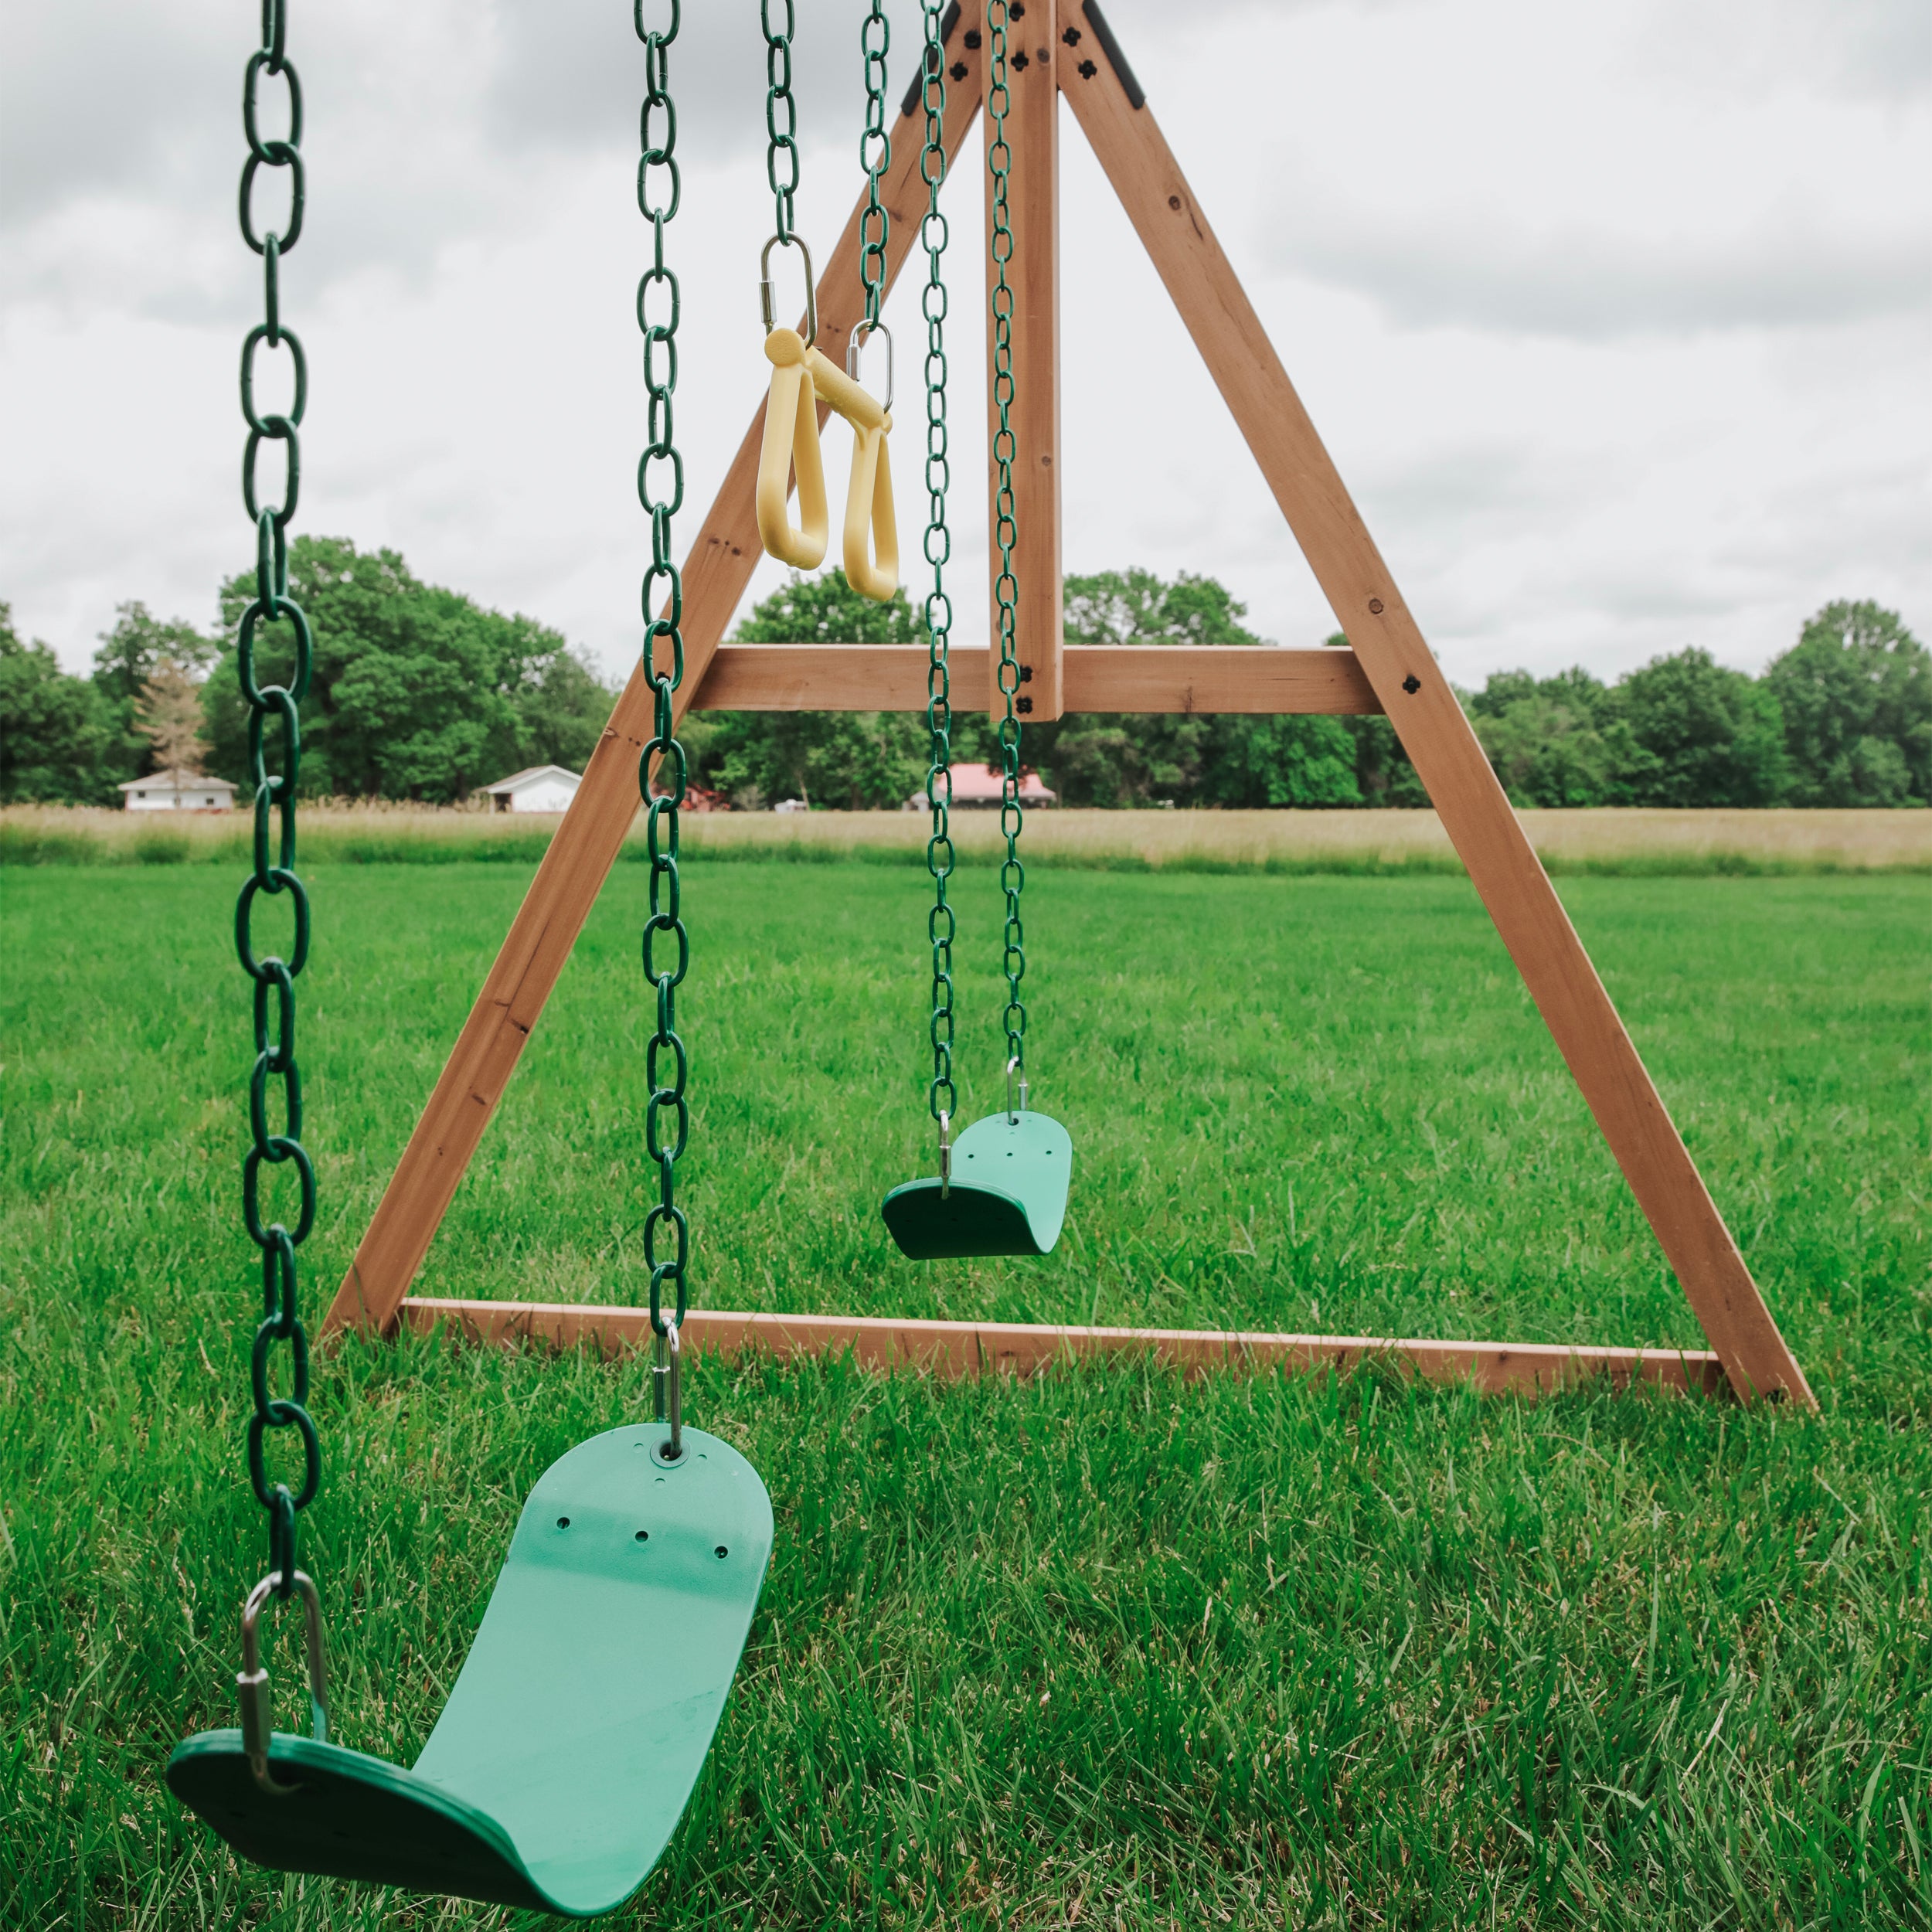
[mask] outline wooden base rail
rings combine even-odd
[[[1062,655],[1064,710],[1070,713],[1366,715],[1381,713],[1383,706],[1351,650],[1212,646],[1068,646]],[[927,703],[928,653],[925,645],[730,645],[716,648],[692,706],[703,710],[924,712]],[[991,676],[988,648],[953,646],[950,652],[951,672],[963,689],[975,689]]]
[[[1431,1383],[1471,1382],[1483,1392],[1534,1396],[1604,1376],[1619,1387],[1637,1383],[1709,1395],[1729,1392],[1721,1360],[1713,1352],[1190,1330],[1145,1329],[823,1315],[747,1313],[692,1309],[683,1330],[685,1347],[733,1356],[760,1349],[780,1356],[838,1355],[849,1349],[859,1365],[869,1369],[918,1369],[954,1380],[995,1373],[1028,1377],[1078,1359],[1145,1355],[1195,1372],[1221,1369],[1295,1372],[1349,1369],[1374,1357],[1396,1359]],[[593,1345],[610,1355],[651,1345],[648,1314],[644,1308],[410,1297],[401,1304],[404,1324],[419,1334],[447,1328],[471,1342],[533,1342],[557,1349]]]

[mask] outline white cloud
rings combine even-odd
[[[1287,95],[1261,175],[1260,208],[1270,267],[1364,294],[1408,327],[1453,326],[1596,337],[1835,323],[1925,309],[1932,297],[1932,118],[1815,89],[1802,73],[1766,72],[1755,91],[1705,88],[1681,65],[1660,74],[1653,42],[1633,34],[1624,9],[1555,10],[1510,0],[1476,0],[1411,16],[1398,36],[1371,17],[1342,11],[1272,31]],[[1513,49],[1512,61],[1466,58],[1474,29],[1488,49]],[[1334,74],[1372,77],[1370,106],[1356,89],[1326,84]],[[1694,22],[1733,9],[1690,8]],[[1400,140],[1362,138],[1396,125]]]
[[[1117,1],[1107,10],[1160,118],[1396,574],[1454,675],[1585,660],[1605,674],[1692,641],[1740,664],[1761,663],[1828,597],[1873,594],[1932,623],[1926,517],[1928,302],[1923,250],[1932,132],[1923,6],[1883,0],[1621,0],[1587,11],[1507,0],[1317,0],[1291,7]],[[307,342],[313,378],[298,528],[400,547],[420,573],[557,624],[614,669],[634,654],[645,527],[632,492],[643,406],[631,298],[645,240],[631,196],[641,60],[623,7],[340,4],[295,11],[291,45],[308,91],[308,228],[284,270],[285,313]],[[247,21],[205,0],[131,15],[78,1],[9,14],[0,122],[0,413],[12,460],[0,476],[0,595],[77,665],[124,597],[206,620],[218,578],[247,558],[233,364],[260,284],[233,225]],[[1333,626],[1236,430],[1070,117],[1063,173],[1066,564],[1075,570],[1134,563],[1222,575],[1265,635],[1301,643]],[[690,4],[673,61],[686,199],[671,240],[685,293],[678,427],[687,454],[689,541],[759,399],[754,260],[770,223],[756,9]],[[954,595],[962,638],[985,626],[985,398],[977,177],[953,184]],[[826,250],[858,189],[856,3],[799,5],[803,231]],[[920,522],[915,396],[900,403],[899,515],[909,534]],[[910,76],[917,12],[895,0],[893,95]],[[921,333],[910,279],[888,311],[903,348]]]

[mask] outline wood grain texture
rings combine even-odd
[[[1022,668],[1022,741],[1026,723],[1056,719],[1063,712],[1061,544],[1057,43],[1051,5],[1026,8],[1009,29],[1009,104],[1004,133],[1010,157],[1007,209],[1013,250],[1006,271],[1013,299],[1010,342],[1013,393],[1008,417],[1013,440],[1012,482],[1016,536],[1012,560],[1017,591],[1015,643]],[[999,472],[993,444],[999,430],[993,329],[987,329],[989,531],[997,529]],[[997,613],[1000,558],[996,543],[988,539],[989,609]],[[995,719],[1004,716],[1004,702],[989,662],[988,703]],[[993,189],[989,168],[985,184],[987,235],[993,233]],[[995,124],[989,111],[982,121],[985,149],[991,158]],[[984,57],[990,64],[991,30],[986,27]],[[994,284],[988,264],[988,299]]]
[[[1194,1372],[1306,1372],[1333,1368],[1341,1372],[1373,1358],[1399,1361],[1427,1381],[1471,1383],[1484,1392],[1536,1396],[1602,1376],[1620,1386],[1636,1382],[1699,1393],[1721,1393],[1729,1387],[1720,1360],[1713,1352],[1230,1332],[1120,1328],[816,1315],[755,1314],[692,1309],[682,1333],[685,1348],[733,1355],[760,1349],[778,1355],[838,1355],[849,1349],[861,1366],[879,1370],[912,1369],[954,1379],[998,1372],[1029,1376],[1080,1359],[1147,1356]],[[590,1345],[610,1355],[651,1345],[647,1309],[410,1297],[403,1304],[403,1318],[417,1333],[444,1330],[473,1343],[532,1342],[558,1349]]]
[[[1379,712],[1380,704],[1350,651],[1257,649],[1242,647],[1070,646],[1065,649],[1063,685],[1067,712],[1359,715]],[[692,707],[702,710],[925,711],[928,653],[922,645],[728,645],[718,647]],[[954,647],[949,655],[952,673],[966,689],[987,675],[990,653],[985,647]]]
[[[1694,1308],[1740,1394],[1776,1395],[1815,1406],[1804,1378],[1446,680],[1442,674],[1148,107],[1134,110],[1106,64],[1066,97],[1254,454],[1362,666],[1394,725],[1458,851]],[[1062,21],[1078,19],[1077,0],[1058,0]]]
[[[351,1325],[389,1330],[638,809],[638,764],[651,731],[654,699],[641,665],[631,676],[333,1301],[322,1332]],[[746,589],[760,553],[753,495],[763,425],[762,406],[755,414],[683,566],[685,673],[675,710],[682,718]],[[858,253],[862,196],[818,281],[819,345],[836,362],[864,308]],[[915,240],[926,202],[920,138],[900,138],[880,190],[890,216],[887,267],[889,287]],[[978,109],[979,58],[955,38],[948,53],[969,65],[967,78],[948,82],[945,135],[949,155],[957,155]],[[763,369],[754,319],[747,332],[746,358]]]

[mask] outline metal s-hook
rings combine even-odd
[[[1007,1111],[1009,1124],[1017,1124],[1019,1113],[1027,1108],[1029,1085],[1020,1060],[1015,1056],[1009,1059],[1006,1069],[1007,1094]],[[1018,1107],[1015,1107],[1015,1076],[1018,1074]]]
[[[796,247],[802,258],[804,277],[806,327],[802,341],[808,349],[815,344],[818,330],[815,284],[811,256],[807,244],[798,236],[782,236],[775,233],[764,246],[760,256],[760,306],[764,325],[767,333],[778,326],[775,287],[770,275],[770,257],[774,247]]]
[[[281,1573],[276,1570],[257,1583],[244,1604],[241,1623],[243,1668],[236,1678],[245,1754],[257,1784],[273,1795],[287,1795],[300,1787],[277,1781],[269,1768],[269,1748],[273,1733],[272,1701],[268,1672],[261,1665],[259,1626],[261,1610],[281,1584]],[[293,1573],[293,1587],[301,1598],[304,1611],[306,1652],[311,1708],[311,1736],[318,1743],[328,1742],[325,1649],[319,1595],[311,1578],[298,1570]]]
[[[944,1199],[949,1197],[951,1168],[951,1149],[949,1113],[942,1110],[938,1115],[939,1138],[939,1171],[940,1185],[940,1199]]]

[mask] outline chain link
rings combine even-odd
[[[314,645],[307,616],[289,595],[287,526],[297,506],[300,481],[299,429],[307,403],[308,368],[302,343],[281,319],[279,274],[281,257],[300,236],[307,188],[301,147],[304,111],[298,74],[286,56],[287,0],[263,0],[260,44],[246,66],[242,117],[249,153],[240,179],[239,223],[245,243],[263,260],[264,318],[245,335],[240,369],[240,408],[247,428],[242,474],[243,504],[256,532],[256,594],[243,614],[237,635],[237,672],[248,712],[248,762],[253,791],[253,866],[238,898],[233,924],[238,959],[252,982],[255,1059],[247,1090],[251,1145],[243,1164],[243,1226],[262,1253],[263,1313],[250,1354],[251,1415],[247,1432],[247,1461],[253,1491],[270,1517],[270,1567],[282,1597],[294,1592],[296,1515],[315,1498],[322,1461],[316,1428],[307,1410],[309,1345],[300,1316],[297,1250],[312,1230],[316,1211],[316,1175],[302,1143],[302,1084],[296,1053],[296,979],[305,968],[310,944],[310,906],[296,870],[297,791],[301,751],[299,704],[309,685]],[[262,413],[255,402],[256,356],[261,347],[287,349],[292,366],[293,396],[287,411]],[[294,918],[289,957],[257,955],[251,923],[260,896],[287,898]],[[287,685],[258,682],[254,654],[262,625],[285,623],[294,633],[294,662]],[[291,1166],[299,1187],[294,1228],[262,1218],[260,1188],[264,1166]],[[288,175],[291,202],[284,228],[257,230],[253,192],[263,170]],[[303,1474],[297,1488],[270,1480],[265,1462],[267,1433],[294,1428],[303,1448]],[[284,83],[288,106],[286,136],[263,138],[260,102],[264,77]],[[256,470],[266,443],[284,446],[284,480],[279,503],[264,502]],[[272,1393],[271,1354],[278,1343],[289,1349],[289,1394]],[[270,1080],[280,1083],[283,1120],[277,1132],[270,1119]],[[274,770],[267,744],[270,717],[277,719]]]
[[[1008,81],[1009,0],[989,0],[987,13],[992,49],[985,106],[993,130],[988,155],[992,188],[991,253],[995,278],[990,297],[994,339],[993,393],[998,417],[992,447],[998,474],[994,522],[1001,566],[994,587],[998,632],[998,683],[1005,705],[997,735],[1004,764],[1001,824],[1007,847],[1000,874],[1006,903],[1002,961],[1009,994],[1003,1014],[1009,1066],[1023,1079],[1026,1011],[1020,992],[1026,968],[1020,904],[1025,877],[1018,847],[1024,818],[1020,799],[1020,739],[1015,700],[1021,679],[1016,643],[1017,585],[1012,559],[1017,536],[1012,472],[1016,444],[1010,417],[1014,395],[1011,336],[1014,299],[1006,271],[1015,247],[1008,206],[1011,154],[1003,130],[1011,104]]]
[[[867,176],[867,199],[860,219],[860,268],[864,293],[864,325],[868,339],[878,326],[886,275],[889,216],[879,196],[880,176],[891,164],[891,139],[886,126],[887,65],[890,30],[882,0],[871,0],[870,10],[862,24],[861,42],[866,99],[866,121],[859,148],[860,161]]]
[[[774,33],[772,24],[775,0],[761,0],[760,21],[767,48],[767,179],[776,202],[776,235],[781,245],[789,246],[793,240],[794,198],[800,181],[799,155],[796,141],[798,123],[796,102],[791,91],[791,39],[796,28],[793,0],[776,0],[783,7],[783,27]]]
[[[927,206],[920,232],[929,268],[922,304],[928,331],[926,363],[927,437],[924,476],[930,503],[923,552],[934,577],[923,607],[929,641],[927,724],[930,739],[926,797],[932,819],[926,859],[934,883],[934,903],[927,922],[932,958],[930,1040],[934,1056],[928,1110],[944,1130],[957,1109],[951,1067],[955,1012],[951,953],[956,926],[947,889],[956,859],[949,828],[952,797],[949,654],[951,608],[943,579],[951,552],[945,504],[950,478],[947,396],[947,366],[943,336],[948,300],[941,269],[948,228],[938,204],[947,167],[943,131],[946,100],[942,28],[947,0],[921,0],[924,36],[922,92],[926,122],[920,173],[927,189]]]
[[[668,49],[681,26],[681,0],[670,0],[668,28],[646,29],[643,0],[634,0],[634,26],[645,49],[646,94],[641,116],[638,204],[652,229],[652,262],[640,279],[635,308],[642,334],[649,441],[638,467],[638,497],[650,519],[651,560],[642,580],[643,662],[655,698],[654,731],[639,760],[638,787],[646,811],[650,906],[641,943],[644,975],[655,992],[657,1026],[647,1048],[646,1152],[658,1169],[658,1196],[643,1227],[653,1332],[666,1334],[662,1298],[665,1282],[675,1285],[675,1321],[681,1326],[687,1313],[689,1230],[686,1215],[675,1200],[675,1168],[689,1138],[688,1053],[675,1027],[675,992],[689,969],[689,939],[681,915],[679,812],[686,795],[686,756],[675,736],[674,695],[684,678],[681,575],[672,549],[672,520],[683,501],[683,468],[675,440],[674,413],[680,294],[678,277],[665,264],[665,231],[682,199],[675,108],[668,88]],[[789,219],[789,190],[780,192],[781,223]],[[668,642],[669,668],[661,665],[660,643]],[[652,295],[659,290],[663,314],[654,318]],[[672,1246],[668,1257],[659,1249],[667,1235]],[[653,760],[662,788],[652,788]]]

